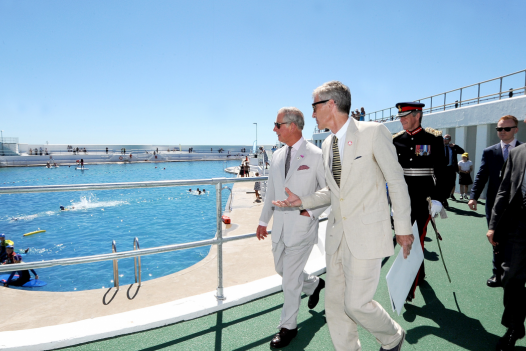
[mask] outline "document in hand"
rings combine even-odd
[[[397,311],[398,315],[400,315],[405,301],[413,282],[424,259],[423,252],[419,239],[419,235],[416,220],[412,228],[414,237],[415,239],[412,245],[409,256],[405,260],[403,256],[403,249],[400,249],[395,261],[391,267],[386,277],[391,304],[393,311]]]

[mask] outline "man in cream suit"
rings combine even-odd
[[[338,81],[331,81],[313,90],[313,115],[320,129],[328,128],[333,132],[324,142],[322,148],[327,187],[313,194],[298,196],[288,189],[289,197],[284,201],[275,201],[274,205],[295,208],[312,208],[317,206],[332,205],[332,210],[328,220],[326,240],[327,267],[325,305],[328,325],[335,350],[361,350],[357,328],[358,324],[373,334],[382,345],[380,350],[400,350],[405,338],[405,332],[373,298],[379,282],[382,258],[393,254],[392,233],[385,184],[387,183],[393,208],[397,242],[403,247],[404,257],[408,256],[413,240],[410,218],[410,200],[402,168],[398,162],[391,135],[384,125],[372,122],[361,122],[349,118],[351,99],[349,88]]]
[[[318,277],[305,273],[304,268],[312,249],[318,238],[318,218],[327,206],[320,208],[311,207],[305,210],[274,207],[272,201],[285,196],[284,187],[289,187],[299,194],[306,195],[325,187],[325,178],[322,160],[321,150],[301,137],[304,124],[304,118],[302,113],[299,109],[292,107],[287,107],[279,110],[274,129],[280,142],[287,144],[274,153],[272,162],[269,172],[268,186],[264,205],[257,230],[257,236],[260,241],[267,236],[267,223],[274,217],[272,232],[272,247],[276,271],[283,277],[282,284],[284,295],[284,301],[279,328],[279,333],[275,335],[270,344],[271,347],[280,348],[287,346],[297,333],[297,316],[301,300],[301,292],[310,295],[308,304],[310,308],[314,308],[318,302],[320,290],[325,286],[324,281]]]

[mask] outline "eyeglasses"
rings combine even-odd
[[[331,100],[329,98],[328,100],[324,100],[313,103],[312,102],[313,112],[316,112],[316,108],[315,106],[319,104],[325,103]]]
[[[515,126],[511,127],[498,127],[495,129],[499,132],[503,131],[503,130],[507,132],[509,132],[514,128],[518,128]]]
[[[275,127],[278,129],[280,129],[281,125],[286,124],[284,125],[291,123],[289,122],[284,122],[282,123],[274,122]]]

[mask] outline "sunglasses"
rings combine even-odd
[[[331,100],[329,98],[328,100],[324,100],[313,103],[312,102],[313,112],[316,112],[316,105],[328,102],[329,101]]]
[[[278,129],[280,129],[281,125],[286,124],[284,125],[291,123],[289,122],[284,122],[282,123],[274,122],[275,127]]]
[[[499,132],[503,131],[503,130],[507,132],[509,132],[514,128],[518,128],[515,126],[511,127],[498,127],[495,129]]]

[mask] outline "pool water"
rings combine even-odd
[[[111,242],[115,239],[118,252],[133,250],[133,239],[138,236],[141,249],[214,238],[216,228],[215,187],[211,185],[195,185],[190,187],[171,187],[148,189],[135,189],[0,195],[0,233],[6,233],[6,239],[14,240],[16,249],[30,248],[28,255],[22,258],[27,262],[94,255],[112,252]],[[38,167],[0,168],[0,187],[64,184],[77,184],[212,178],[217,177],[233,177],[234,175],[224,172],[225,168],[239,165],[239,160],[225,161],[176,162],[164,163],[88,165],[89,171],[80,171],[66,165],[56,169]],[[113,286],[112,261],[56,267],[36,270],[40,278],[49,284],[38,290],[55,291],[86,290]],[[208,254],[210,246],[141,257],[143,281],[161,277],[184,269],[200,261]],[[134,283],[133,258],[119,260],[119,281],[121,285]],[[230,192],[224,189],[222,200],[224,210]],[[24,237],[23,234],[41,229],[47,232]],[[207,190],[206,195],[195,195],[196,188]],[[72,208],[68,211],[60,211],[60,205]]]

